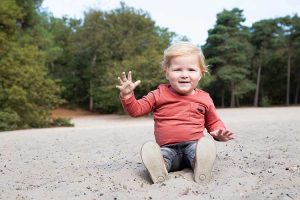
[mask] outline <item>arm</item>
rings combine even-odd
[[[213,131],[221,129],[226,130],[224,123],[222,121],[218,115],[216,109],[212,100],[208,95],[207,108],[207,110],[205,114],[205,128],[206,128],[208,132],[213,132]]]
[[[120,85],[115,86],[120,90],[120,98],[122,105],[124,109],[130,116],[134,117],[138,117],[146,114],[152,111],[153,106],[155,102],[154,92],[150,92],[146,97],[145,95],[142,99],[136,100],[136,99],[133,92],[136,87],[136,86],[140,84],[140,81],[136,81],[135,83],[132,82],[132,78],[131,73],[129,70],[128,76],[127,78],[125,72],[123,72],[121,77],[122,78],[118,77]]]
[[[230,131],[225,128],[224,124],[218,115],[216,111],[216,109],[213,103],[212,99],[210,99],[211,102],[207,113],[205,117],[206,121],[206,128],[211,136],[217,141],[219,141],[226,142],[226,141],[234,139],[235,135]]]

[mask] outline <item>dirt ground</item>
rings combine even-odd
[[[59,108],[54,110],[53,110],[51,114],[53,115],[50,115],[54,118],[62,117],[63,118],[73,118],[87,116],[97,115],[93,113],[79,108],[69,109],[63,108]]]
[[[139,152],[143,143],[149,140],[154,140],[153,129],[153,122],[151,117],[133,118],[126,116],[108,115],[70,114],[64,116],[72,116],[75,127],[24,130],[5,132],[0,132],[0,199],[6,200],[25,199],[85,199],[89,200],[98,199],[138,199],[218,199],[222,200],[249,199],[278,199],[282,200],[300,199],[300,107],[278,107],[276,108],[256,108],[218,109],[219,114],[228,128],[236,134],[236,139],[227,143],[216,142],[218,156],[213,171],[212,181],[206,185],[198,185],[193,180],[192,171],[187,169],[169,174],[170,180],[160,184],[152,184],[139,156]]]

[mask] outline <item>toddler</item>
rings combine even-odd
[[[160,84],[156,90],[150,92],[145,96],[138,100],[134,97],[134,89],[139,85],[141,81],[132,82],[132,74],[129,70],[127,77],[124,71],[118,79],[120,84],[116,86],[120,91],[120,99],[124,109],[131,117],[138,117],[153,112],[154,124],[154,131],[156,142],[147,142],[142,146],[141,153],[142,160],[154,183],[159,183],[168,179],[168,172],[180,170],[187,167],[193,169],[194,173],[194,180],[198,183],[207,183],[211,178],[211,173],[216,155],[216,149],[214,141],[203,134],[205,127],[210,135],[217,141],[227,141],[234,138],[234,134],[225,128],[223,123],[217,114],[214,104],[208,93],[197,88],[198,83],[207,70],[202,51],[194,45],[188,42],[179,42],[172,45],[164,51],[164,55],[162,63],[163,73],[170,84]]]

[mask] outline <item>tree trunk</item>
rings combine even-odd
[[[92,92],[93,90],[93,84],[91,80],[90,81],[90,89],[89,104],[89,110],[92,111],[93,111],[93,101],[94,103],[93,98]]]
[[[298,80],[297,83],[295,94],[295,96],[294,103],[297,104],[298,104],[299,91],[300,87],[300,80]]]
[[[260,85],[261,77],[261,70],[262,66],[261,65],[261,61],[259,57],[258,62],[258,68],[257,77],[256,88],[254,100],[254,107],[257,107],[258,106],[259,94]]]
[[[239,98],[240,97],[236,96],[236,101],[235,99],[236,103],[236,107],[240,107],[240,103]]]
[[[93,78],[94,72],[93,74],[94,69],[93,71],[96,62],[97,56],[98,55],[94,54],[91,64],[91,75],[90,80],[89,84],[90,82],[89,97],[89,110],[92,111],[93,111],[93,103],[94,105],[93,96],[93,89],[94,91],[92,76]]]
[[[222,100],[221,98],[222,103],[221,104],[223,105],[221,105],[223,109],[225,106],[225,92],[223,87],[222,92],[222,98],[221,96]]]
[[[291,44],[289,44],[288,47],[288,56],[287,71],[287,84],[286,99],[286,105],[289,105],[290,99],[290,81],[291,65],[291,59],[292,55]]]
[[[231,81],[231,101],[230,106],[231,108],[235,107],[235,102],[234,87],[234,83],[235,82]]]

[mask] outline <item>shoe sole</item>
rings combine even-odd
[[[194,178],[196,183],[203,184],[207,183],[210,181],[212,174],[213,165],[216,157],[216,147],[214,141],[208,138],[204,137],[203,137],[198,141],[196,149],[196,159],[194,171]]]
[[[149,173],[153,183],[160,183],[168,179],[168,174],[163,157],[161,153],[161,149],[160,149],[159,145],[153,142],[147,142],[142,146],[141,151],[141,157],[144,164]]]

